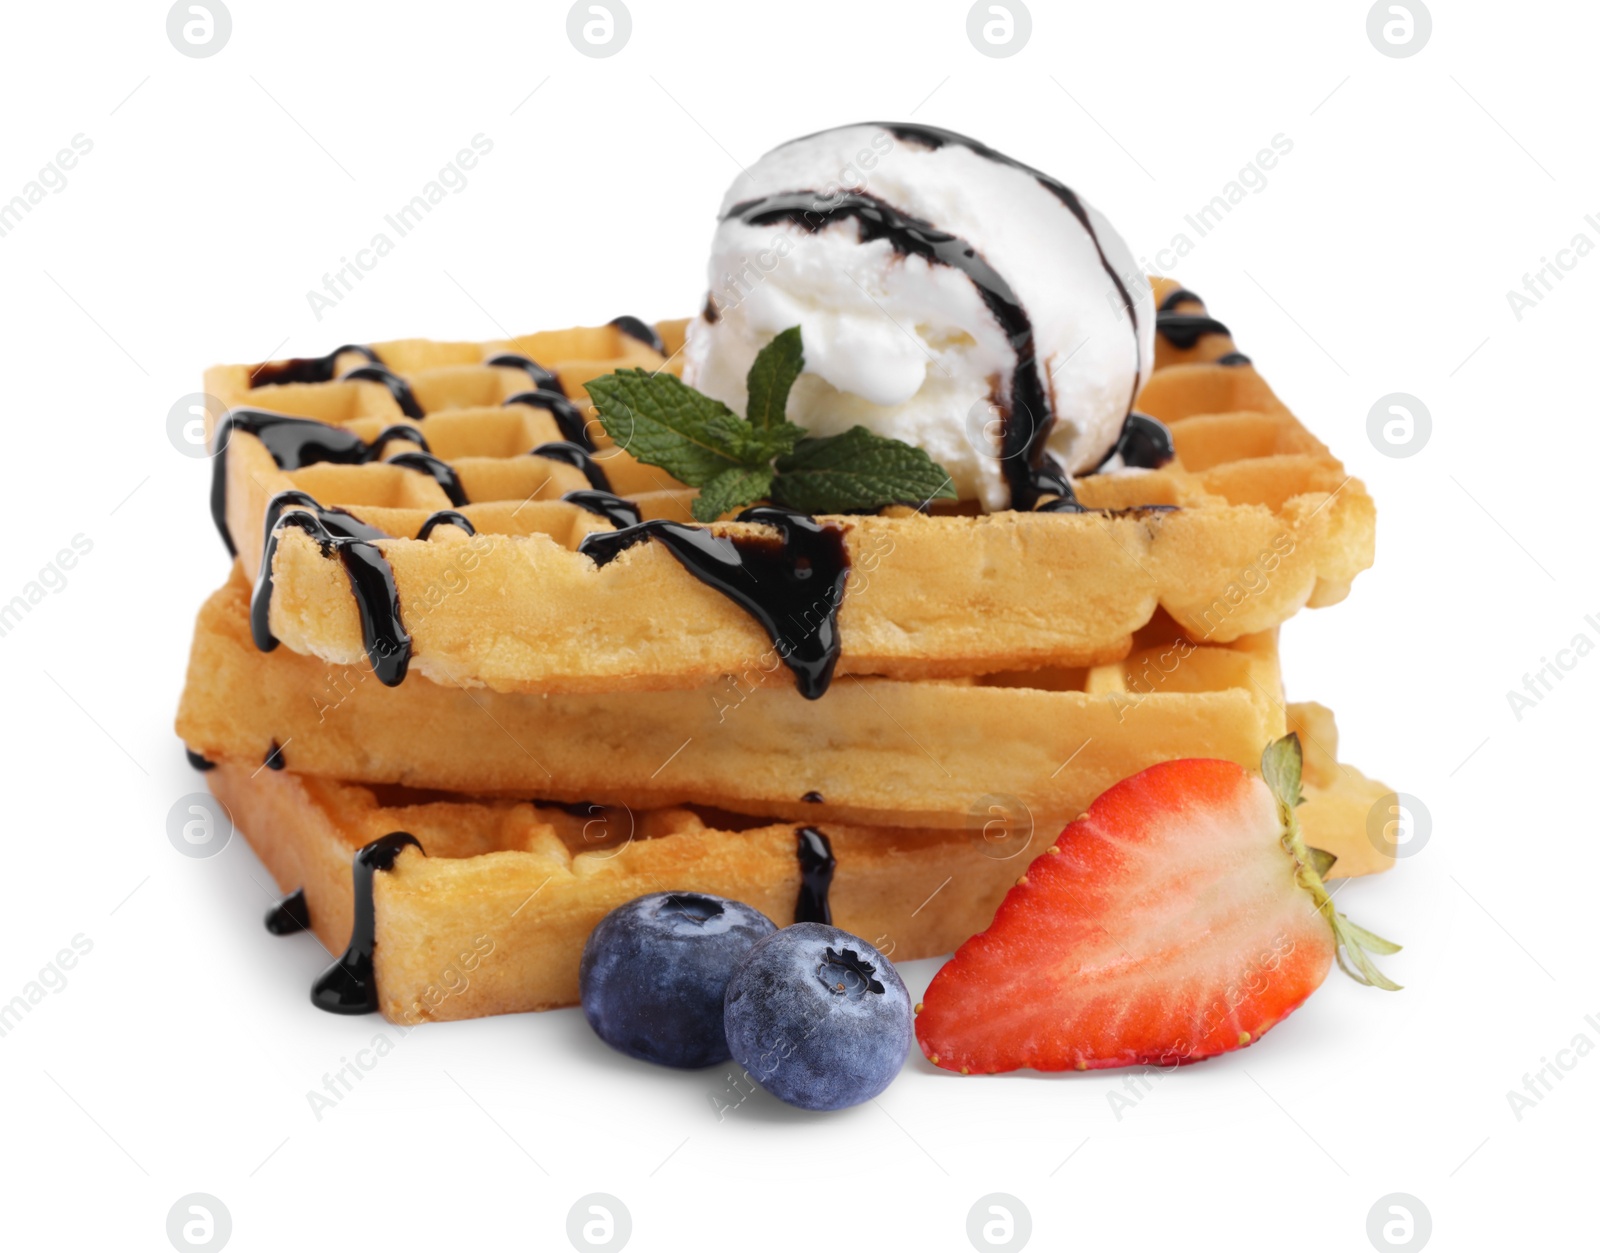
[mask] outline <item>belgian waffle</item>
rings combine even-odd
[[[485,344],[403,341],[339,350],[326,359],[213,368],[206,390],[231,409],[221,431],[213,512],[248,572],[265,571],[256,637],[343,666],[371,662],[383,682],[400,682],[410,663],[434,680],[513,693],[683,689],[747,670],[783,646],[747,612],[695,576],[662,543],[641,543],[598,565],[591,538],[639,519],[686,520],[693,493],[611,444],[594,420],[582,384],[616,367],[671,369],[683,322],[655,327],[661,351],[614,327],[547,333]],[[817,521],[837,549],[843,597],[819,593],[782,627],[784,646],[821,636],[837,617],[837,674],[910,679],[971,676],[1022,668],[1095,666],[1125,657],[1141,627],[1163,612],[1199,641],[1225,643],[1275,627],[1303,606],[1336,603],[1371,559],[1374,510],[1366,491],[1290,413],[1194,297],[1181,293],[1164,314],[1169,332],[1139,406],[1170,425],[1177,458],[1160,469],[1096,473],[1074,483],[1086,513],[928,514],[904,508]],[[772,520],[716,522],[710,531],[733,545],[772,545]],[[282,424],[282,415],[322,425]]]
[[[215,593],[200,614],[177,728],[184,742],[210,760],[257,767],[265,760],[298,773],[363,783],[657,807],[687,802],[771,818],[898,827],[961,828],[986,821],[991,805],[1056,831],[1110,784],[1159,761],[1188,756],[1224,757],[1250,766],[1286,726],[1275,631],[1222,646],[1196,646],[1152,625],[1128,659],[1084,670],[1000,675],[974,681],[860,679],[839,683],[824,701],[806,701],[776,675],[684,691],[551,696],[478,692],[418,678],[392,690],[375,683],[366,669],[337,667],[283,650],[263,654],[250,640],[244,584],[237,580]],[[1329,836],[1357,865],[1372,866],[1362,829]],[[1368,806],[1384,791],[1360,780]]]
[[[1059,828],[989,822],[965,831],[760,823],[678,808],[639,812],[593,805],[566,808],[366,786],[240,765],[219,765],[207,778],[283,891],[296,893],[293,907],[276,910],[277,928],[308,924],[331,953],[344,953],[313,991],[319,1005],[348,1012],[377,1008],[389,1019],[407,1024],[549,1008],[577,1002],[579,961],[586,935],[606,912],[643,893],[675,890],[707,892],[747,902],[781,923],[827,917],[899,961],[943,954],[987,926],[1004,892]],[[1368,802],[1353,772],[1335,764],[1333,720],[1325,708],[1290,706],[1291,723],[1310,737],[1302,822],[1308,842],[1341,850],[1334,875],[1382,868],[1356,844]]]

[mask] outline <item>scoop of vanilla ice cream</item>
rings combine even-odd
[[[779,146],[743,173],[724,198],[710,258],[707,307],[687,330],[684,377],[692,386],[744,412],[747,373],[759,349],[788,326],[801,326],[806,366],[789,397],[788,417],[815,435],[837,434],[857,424],[924,449],[950,473],[959,496],[998,510],[1011,503],[998,440],[1021,370],[1038,370],[1035,392],[1056,417],[1044,448],[1070,472],[1091,470],[1113,446],[1152,361],[1155,316],[1151,291],[1125,242],[1099,213],[1061,188],[1072,205],[1035,172],[950,132],[865,123],[827,131]],[[849,196],[864,196],[959,242],[932,258],[902,251],[853,215],[826,216]],[[1015,337],[984,292],[983,275],[999,278],[1032,329],[1035,360],[1018,361]],[[747,224],[752,202],[808,207],[814,230],[793,219]],[[960,240],[972,249],[973,262],[962,261]]]

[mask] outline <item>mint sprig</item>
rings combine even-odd
[[[805,365],[799,326],[784,331],[760,350],[746,378],[749,400],[745,418],[669,374],[627,368],[593,380],[586,386],[607,436],[641,462],[660,467],[679,480],[699,489],[692,516],[704,523],[764,498],[809,514],[874,509],[896,503],[917,503],[956,496],[948,473],[919,448],[857,426],[837,436],[811,436],[784,416],[789,392]]]

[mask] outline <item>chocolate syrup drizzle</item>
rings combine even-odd
[[[1073,190],[1054,177],[967,136],[942,128],[910,123],[877,123],[901,140],[920,144],[934,150],[947,144],[962,146],[982,157],[1030,175],[1063,204],[1085,230],[1094,245],[1103,270],[1117,291],[1128,316],[1133,335],[1136,367],[1127,409],[1131,412],[1137,396],[1143,361],[1136,304],[1124,281],[1106,256],[1103,245],[1081,201]]]
[[[736,520],[763,524],[777,530],[777,537],[762,535],[721,536],[707,528],[657,518],[615,531],[590,533],[581,542],[578,550],[604,566],[631,546],[651,538],[658,539],[691,575],[733,601],[761,624],[795,678],[798,690],[807,699],[818,699],[830,684],[840,651],[837,617],[849,572],[849,556],[842,529],[788,509],[764,506],[744,510]]]
[[[1174,346],[1182,350],[1192,349],[1202,336],[1212,334],[1230,335],[1229,327],[1208,315],[1177,312],[1158,312],[1156,330]]]
[[[1186,288],[1176,288],[1163,299],[1158,309],[1156,330],[1174,346],[1182,350],[1192,349],[1202,336],[1210,334],[1230,334],[1228,326],[1204,313],[1204,300],[1196,293]],[[1232,352],[1219,359],[1216,364],[1231,366],[1249,364],[1251,360],[1242,353]],[[1202,313],[1187,313],[1179,311],[1178,306],[1184,304],[1196,304],[1201,305]]]
[[[592,514],[605,518],[620,529],[637,525],[641,520],[640,510],[637,504],[607,491],[593,490],[576,490],[567,492],[561,497],[562,501],[573,504]]]
[[[491,357],[484,363],[489,366],[519,368],[528,374],[536,390],[551,392],[565,399],[566,393],[558,375],[525,355],[507,352]]]
[[[420,421],[424,416],[424,412],[415,398],[409,383],[380,362],[375,362],[353,369],[340,377],[345,381],[362,380],[379,382],[385,385],[405,416]]]
[[[380,357],[368,346],[345,343],[322,358],[294,358],[276,362],[261,363],[250,371],[249,386],[253,388],[290,383],[326,383],[334,378],[339,357],[348,351],[360,354],[371,364],[381,364]]]
[[[1097,471],[1115,457],[1121,457],[1123,465],[1132,468],[1155,469],[1171,461],[1176,455],[1171,433],[1164,423],[1148,415],[1134,412],[1126,419],[1117,442],[1096,467]]]
[[[268,909],[263,921],[267,931],[276,936],[284,936],[308,930],[311,925],[309,909],[302,889],[297,889]]]
[[[503,407],[519,404],[546,410],[551,414],[564,440],[575,444],[591,452],[596,451],[596,446],[587,428],[587,424],[579,411],[565,395],[542,388],[516,393],[503,402]]]
[[[885,239],[896,254],[917,256],[931,263],[946,265],[965,273],[1007,337],[1017,360],[1001,432],[1000,462],[1009,484],[1013,509],[1031,509],[1043,489],[1033,474],[1054,419],[1038,365],[1032,323],[1011,285],[967,241],[864,192],[844,193],[829,198],[816,191],[805,190],[775,194],[735,204],[728,214],[753,227],[786,222],[814,234],[837,220],[854,219],[858,224],[862,244]]]
[[[356,853],[352,865],[354,906],[351,936],[344,954],[319,976],[311,989],[311,1001],[317,1008],[333,1013],[353,1015],[376,1012],[379,1004],[373,961],[375,945],[375,908],[373,892],[373,872],[391,870],[400,853],[407,847],[423,848],[411,833],[396,831],[366,845]]]
[[[427,540],[439,525],[457,526],[469,536],[476,535],[475,527],[466,516],[452,509],[434,511],[425,519],[415,538],[419,540]]]
[[[827,836],[815,827],[796,827],[797,853],[801,878],[801,884],[796,903],[794,923],[813,922],[832,925],[829,891],[837,863]]]
[[[191,748],[185,745],[185,753],[188,762],[193,769],[200,772],[207,772],[215,768],[215,763],[208,760]]]
[[[231,409],[220,421],[213,435],[213,474],[210,497],[212,518],[230,555],[237,555],[237,547],[227,525],[227,459],[233,431],[241,431],[260,439],[279,468],[290,472],[317,463],[356,465],[377,460],[388,442],[402,440],[415,444],[422,452],[429,452],[427,441],[419,429],[406,424],[394,424],[383,429],[370,444],[350,430],[313,420],[252,408]]]
[[[364,650],[381,684],[396,687],[406,676],[413,644],[401,620],[399,597],[392,569],[373,541],[390,537],[344,510],[325,508],[303,491],[287,490],[276,495],[267,504],[262,561],[251,599],[251,630],[256,647],[266,653],[279,645],[270,628],[270,610],[274,583],[273,562],[283,530],[295,526],[319,543],[323,557],[339,556],[344,566],[358,607]]]
[[[448,463],[426,451],[411,451],[396,454],[386,459],[386,463],[428,474],[440,486],[453,506],[459,507],[469,503],[457,473]]]
[[[667,355],[663,342],[655,328],[643,320],[631,315],[621,315],[611,320],[609,325],[617,329],[626,336],[644,344],[663,356]]]
[[[530,455],[557,461],[574,467],[582,471],[594,490],[602,492],[610,492],[611,485],[604,471],[588,450],[579,444],[571,441],[551,441],[532,448]]]
[[[1070,496],[1065,476],[1044,469],[1044,448],[1056,419],[1037,352],[1031,320],[1008,282],[991,267],[970,243],[863,192],[823,195],[813,191],[793,191],[736,204],[728,213],[753,226],[785,221],[814,233],[836,220],[855,218],[862,243],[885,238],[896,252],[959,269],[967,275],[1008,338],[1016,359],[1002,425],[1000,457],[1014,509],[1031,509],[1046,495]],[[1131,414],[1143,366],[1137,308],[1129,290],[1107,256],[1087,211],[1075,193],[1059,180],[964,135],[941,128],[905,123],[880,122],[895,138],[936,150],[947,145],[961,146],[982,157],[1028,174],[1062,203],[1090,237],[1102,267],[1118,293],[1128,317],[1134,340],[1135,370],[1127,408]]]

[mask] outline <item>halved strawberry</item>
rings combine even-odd
[[[918,1010],[915,1035],[934,1064],[967,1074],[1029,1067],[1043,1071],[1189,1063],[1249,1045],[1303,1003],[1323,981],[1334,959],[1362,983],[1394,989],[1369,960],[1368,952],[1395,952],[1397,947],[1349,923],[1334,910],[1318,871],[1327,869],[1328,855],[1304,848],[1293,811],[1300,800],[1300,744],[1292,735],[1268,747],[1261,764],[1265,782],[1231,761],[1192,759],[1159,764],[1110,788],[1038,858],[1006,896],[988,930],[968,940],[934,977]]]

